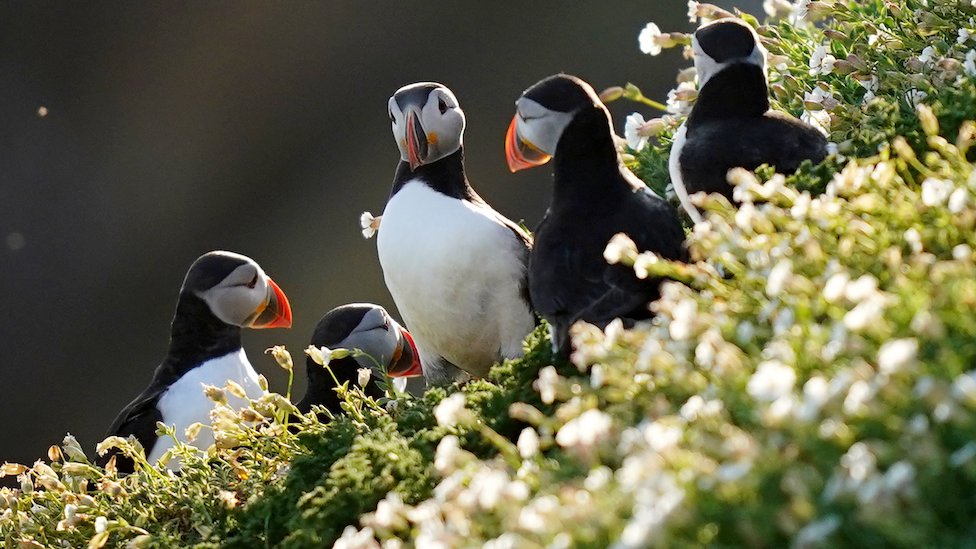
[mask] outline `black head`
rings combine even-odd
[[[754,29],[743,20],[732,18],[725,18],[708,23],[697,30],[693,37],[692,44],[695,55],[695,63],[699,80],[699,88],[703,87],[708,80],[727,66],[736,63],[744,63],[759,66],[765,74],[766,66],[766,53]]]
[[[194,261],[187,272],[181,290],[181,300],[186,296],[194,296],[205,302],[211,313],[218,319],[229,325],[256,328],[290,327],[292,319],[290,305],[284,293],[265,273],[258,264],[246,256],[226,251],[212,251]]]
[[[609,133],[609,113],[590,84],[572,75],[558,74],[546,78],[527,89],[516,103],[516,111],[506,137],[506,154],[510,169],[514,171],[546,163],[554,154],[564,131],[579,113],[599,114],[606,120]]]

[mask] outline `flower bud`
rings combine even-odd
[[[251,408],[247,408],[242,410],[240,414],[241,419],[246,422],[255,423],[260,422],[264,420],[264,416],[259,413]]]
[[[59,447],[55,445],[56,446],[51,446],[48,450],[48,456],[51,462],[61,461],[63,459],[63,455]]]
[[[687,68],[680,70],[677,76],[676,80],[678,83],[685,82],[693,82],[697,75],[696,67],[692,66]]]
[[[216,403],[226,405],[227,403],[225,392],[223,390],[212,385],[204,385],[204,394],[211,400]]]
[[[28,468],[21,464],[15,463],[5,462],[0,468],[0,478],[7,476],[15,476],[24,473]]]
[[[604,103],[608,103],[617,100],[624,96],[624,89],[619,86],[612,86],[600,92],[599,97]]]
[[[927,105],[923,104],[918,104],[916,107],[916,112],[919,118],[920,123],[923,130],[928,136],[934,136],[938,134],[939,128],[939,123],[931,108]]]
[[[848,41],[848,36],[841,32],[833,29],[824,29],[823,32],[824,36],[831,40],[844,41]]]
[[[294,367],[291,355],[284,346],[277,345],[266,350],[266,353],[270,353],[281,367],[287,371],[292,372]]]

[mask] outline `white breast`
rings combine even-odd
[[[204,385],[212,385],[222,389],[230,379],[242,386],[250,399],[257,399],[267,393],[258,385],[258,375],[249,362],[243,349],[236,352],[210,360],[191,370],[170,386],[160,398],[157,405],[165,424],[175,426],[176,437],[184,442],[188,442],[184,433],[187,427],[197,422],[210,426],[210,413],[216,404],[204,394]],[[147,457],[150,463],[155,463],[173,444],[171,437],[160,437]],[[215,442],[210,428],[203,428],[191,445],[205,450]],[[228,404],[236,410],[248,405],[244,400],[227,393]],[[173,470],[179,470],[179,462],[174,458],[166,466]]]
[[[387,204],[377,238],[378,253],[386,283],[408,329],[415,339],[423,361],[433,355],[442,357],[475,376],[484,376],[492,364],[504,357],[517,357],[522,355],[522,340],[534,327],[534,317],[518,291],[526,269],[524,247],[510,229],[496,219],[490,210],[435,192],[417,179],[403,186]]]
[[[690,197],[684,184],[681,174],[679,159],[681,152],[686,140],[687,135],[686,120],[679,128],[674,136],[669,158],[669,172],[674,192],[678,196],[680,203],[694,223],[702,222],[703,218],[698,210],[691,202]]]

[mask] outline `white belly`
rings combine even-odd
[[[210,360],[188,372],[178,380],[160,397],[157,406],[166,425],[175,426],[175,432],[179,440],[201,449],[209,448],[214,442],[212,431],[208,428],[201,429],[196,439],[191,444],[186,438],[184,431],[191,425],[198,422],[210,426],[210,413],[216,404],[204,394],[203,385],[212,385],[222,389],[230,379],[242,386],[250,399],[257,399],[267,393],[258,385],[258,375],[250,364],[243,350]],[[148,455],[148,462],[153,463],[174,445],[171,437],[160,437]],[[227,393],[227,399],[229,406],[236,410],[249,405],[244,400]],[[179,470],[179,461],[175,458],[166,464],[168,469]]]
[[[378,253],[387,286],[408,329],[414,337],[422,357],[440,356],[476,376],[485,376],[490,366],[501,359],[522,356],[522,339],[534,328],[534,317],[519,293],[519,286],[525,274],[524,249],[511,230],[483,209],[468,202],[448,197],[431,189],[418,180],[406,184],[387,204],[377,238]]]
[[[675,134],[673,140],[672,146],[669,157],[669,173],[672,183],[672,187],[682,206],[694,223],[699,223],[703,221],[703,218],[696,206],[691,203],[690,197],[684,184],[681,174],[679,159],[682,148],[686,140],[687,134],[686,122],[683,122]]]

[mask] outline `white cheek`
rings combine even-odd
[[[546,115],[528,120],[520,118],[517,123],[519,133],[523,140],[527,141],[533,146],[551,156],[554,154],[561,135],[572,119],[573,114],[550,111]]]

